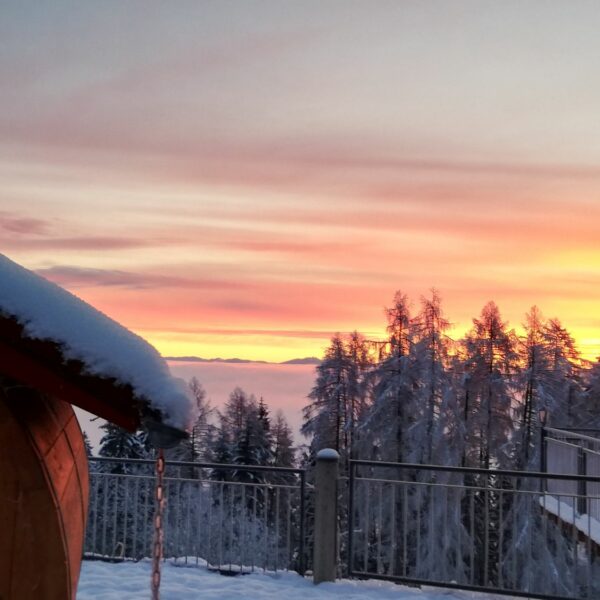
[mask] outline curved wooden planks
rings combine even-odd
[[[63,600],[75,598],[81,558],[89,493],[87,462],[82,435],[72,408],[67,402],[48,398],[30,388],[16,386],[0,388],[0,500],[0,589],[0,600]]]

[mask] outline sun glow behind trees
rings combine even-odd
[[[547,410],[555,427],[580,427],[600,423],[596,377],[600,362],[593,364],[581,360],[573,339],[558,319],[545,319],[536,306],[525,317],[523,335],[518,335],[503,318],[496,304],[488,301],[464,338],[454,340],[447,336],[448,324],[439,295],[434,289],[429,297],[422,297],[418,308],[413,313],[408,297],[398,291],[391,308],[387,309],[388,337],[385,343],[372,342],[355,332],[345,337],[334,335],[317,370],[317,377],[304,412],[303,433],[310,438],[312,450],[330,446],[340,452],[343,468],[350,458],[373,458],[401,462],[523,469],[539,467],[539,441],[536,436],[539,409]]]

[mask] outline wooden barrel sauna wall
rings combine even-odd
[[[78,582],[89,494],[88,470],[82,434],[71,405],[56,398],[49,398],[30,388],[0,380],[0,600],[74,600]]]

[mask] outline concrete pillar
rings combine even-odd
[[[337,490],[339,455],[334,449],[323,449],[317,454],[316,461],[315,484],[315,518],[313,568],[313,579],[315,584],[327,581],[335,581],[337,569],[336,559],[337,555]]]

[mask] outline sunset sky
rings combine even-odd
[[[332,332],[356,329],[372,337],[384,336],[384,308],[400,288],[417,302],[433,285],[440,291],[455,337],[461,335],[491,298],[517,329],[530,306],[536,303],[547,317],[558,316],[575,336],[586,358],[600,355],[600,4],[596,1],[341,1],[38,2],[18,1],[0,7],[0,252],[62,285],[154,343],[163,354],[236,357],[277,361],[322,353]]]

